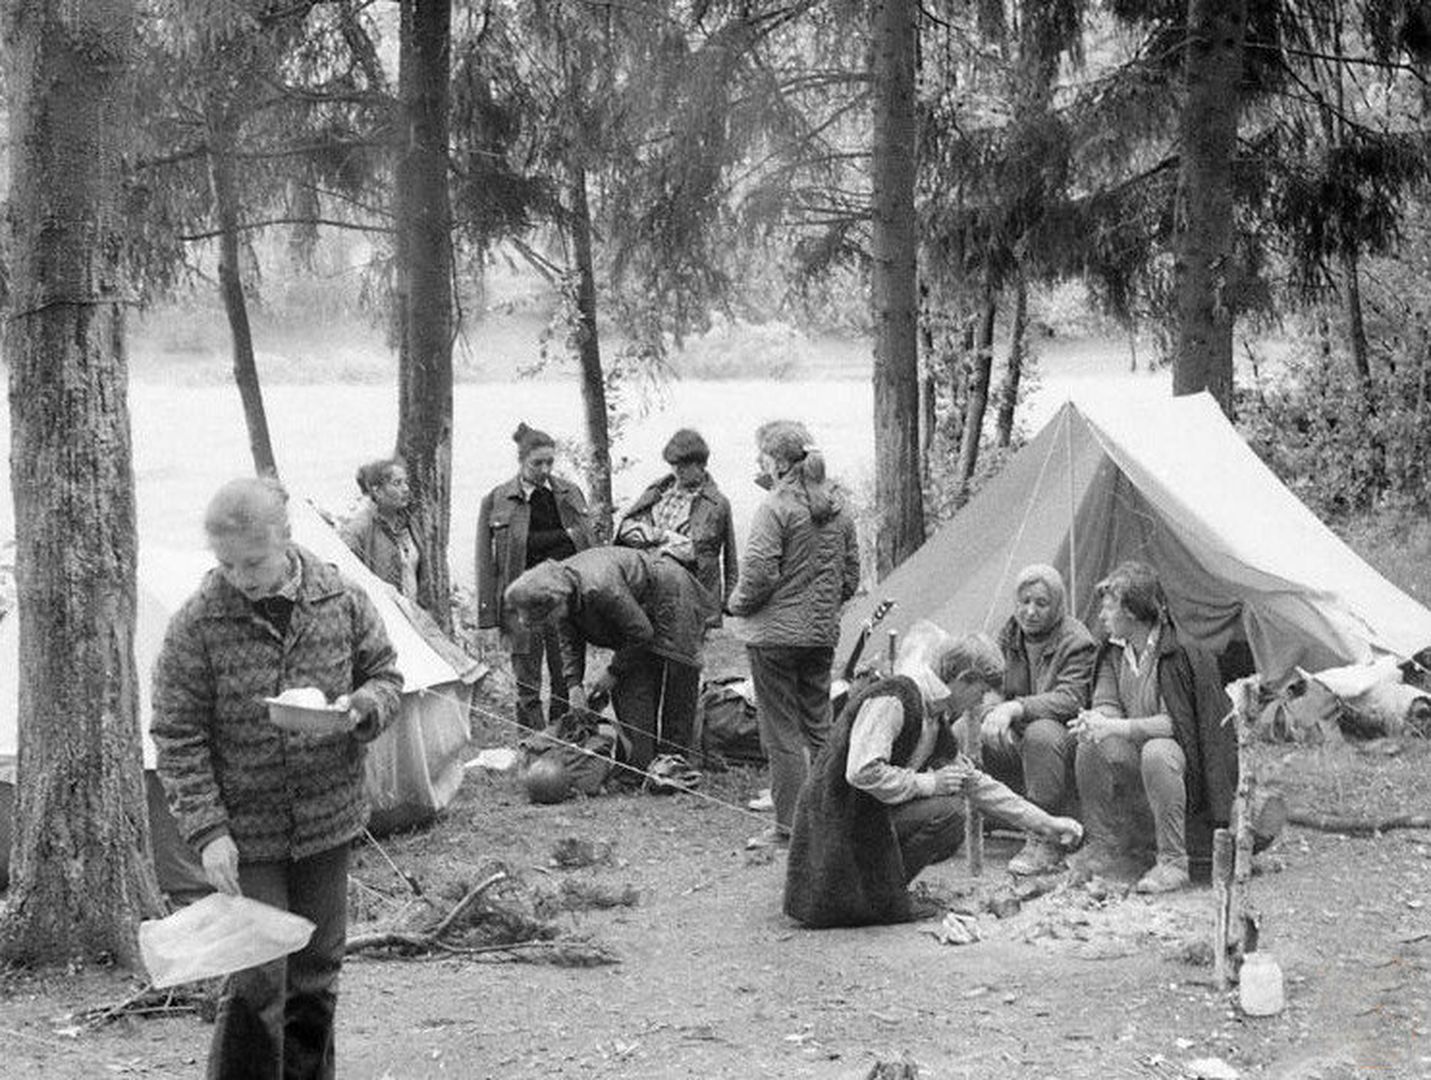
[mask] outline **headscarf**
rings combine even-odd
[[[1045,564],[1032,564],[1023,568],[1017,576],[1014,589],[1015,598],[1026,585],[1034,583],[1042,583],[1047,589],[1052,600],[1053,617],[1052,624],[1056,624],[1065,615],[1067,600],[1066,586],[1060,574],[1053,566]]]

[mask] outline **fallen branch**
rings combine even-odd
[[[508,878],[508,874],[500,869],[472,887],[454,907],[439,922],[429,929],[418,931],[389,929],[348,937],[345,949],[349,954],[369,949],[392,948],[410,948],[416,950],[440,949],[446,951],[454,951],[454,947],[440,940],[459,918],[468,911],[487,890]]]
[[[1322,832],[1337,833],[1353,836],[1369,836],[1396,829],[1431,829],[1431,815],[1420,814],[1414,815],[1406,814],[1377,819],[1293,811],[1287,817],[1288,823]]]

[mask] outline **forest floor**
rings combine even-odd
[[[710,774],[699,795],[613,794],[551,806],[529,805],[514,777],[472,768],[454,805],[430,828],[383,841],[393,865],[416,879],[427,900],[412,901],[400,876],[372,847],[361,849],[354,875],[354,934],[431,901],[430,918],[500,865],[512,878],[490,895],[546,919],[564,946],[479,956],[358,953],[346,965],[337,1024],[341,1078],[413,1080],[432,1077],[865,1078],[878,1062],[913,1062],[923,1080],[1006,1077],[1059,1078],[1239,1076],[1305,1080],[1431,1076],[1431,833],[1405,830],[1359,839],[1292,828],[1257,863],[1250,899],[1261,915],[1262,941],[1287,974],[1287,1007],[1274,1018],[1248,1019],[1236,1007],[1236,992],[1215,990],[1210,959],[1213,895],[1206,885],[1154,901],[1112,886],[1060,883],[1007,918],[979,916],[980,942],[955,947],[936,940],[939,919],[883,928],[807,931],[780,913],[785,856],[751,856],[743,842],[769,820],[743,808],[763,780],[755,770]],[[116,970],[0,974],[0,1077],[40,1075],[65,1080],[106,1076],[191,1077],[200,1073],[212,1027],[190,1011],[76,1025],[78,1011],[123,1001],[139,984]],[[1261,769],[1276,774],[1293,807],[1375,817],[1431,809],[1431,742],[1413,739],[1321,748],[1261,747]],[[474,748],[511,744],[499,674],[482,695]],[[925,871],[920,889],[953,903],[973,886],[962,857]],[[1016,839],[994,834],[980,888],[1004,884]],[[573,851],[595,857],[590,865],[564,867]]]

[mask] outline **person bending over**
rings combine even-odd
[[[939,632],[926,653],[906,653],[894,676],[866,687],[847,704],[801,790],[795,812],[784,897],[784,912],[810,927],[847,926],[908,921],[912,916],[907,886],[926,866],[954,855],[963,840],[966,794],[981,811],[1067,847],[1078,844],[1083,832],[1076,819],[1052,816],[980,771],[958,751],[950,723],[1002,685],[1003,665],[997,646],[984,634],[952,640]]]
[[[631,744],[630,765],[645,771],[658,753],[689,754],[698,699],[706,614],[703,591],[694,577],[675,559],[620,546],[590,548],[559,562],[547,561],[525,572],[507,588],[503,602],[530,626],[553,625],[558,635],[564,680],[570,688],[572,709],[586,710],[589,695],[609,691],[618,720]],[[585,689],[586,644],[615,650],[604,674]]]

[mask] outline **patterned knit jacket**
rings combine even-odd
[[[360,835],[368,814],[363,784],[365,746],[396,718],[402,681],[395,654],[376,608],[360,589],[304,548],[291,546],[302,567],[299,595],[284,637],[253,613],[252,604],[215,569],[207,574],[199,588],[172,619],[154,671],[152,735],[158,751],[157,768],[182,837],[198,851],[225,832],[232,836],[244,862],[300,859],[334,848]],[[287,732],[270,723],[263,697],[304,686],[317,686],[330,699],[348,693],[364,718],[352,734],[317,736]]]

